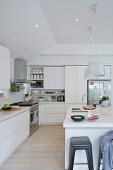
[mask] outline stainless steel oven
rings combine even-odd
[[[31,106],[30,109],[30,135],[32,135],[39,127],[39,108],[38,104]]]
[[[31,84],[31,88],[43,88],[44,86],[43,80],[35,80],[35,83],[31,83],[30,86]]]

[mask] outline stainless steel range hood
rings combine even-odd
[[[17,83],[34,83],[36,82],[28,79],[27,78],[27,61],[23,59],[18,58],[14,60],[14,82]]]

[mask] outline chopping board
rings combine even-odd
[[[12,108],[9,110],[4,110],[0,109],[0,112],[9,112],[21,110],[21,108]]]

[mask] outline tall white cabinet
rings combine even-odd
[[[77,74],[77,70],[76,66],[66,66],[65,69],[65,102],[68,103],[76,103],[77,101],[77,84],[76,86],[77,79],[76,81]]]
[[[0,89],[10,89],[10,51],[6,48],[0,45],[0,60],[1,58],[0,63]]]
[[[84,79],[84,75],[86,66],[66,66],[65,69],[65,99],[66,103],[82,103],[82,97],[83,95],[87,93],[87,81],[88,80]],[[87,102],[86,99],[83,102],[85,103]]]
[[[77,89],[77,103],[83,103],[81,102],[86,103],[87,103],[87,98],[86,96],[82,102],[82,96],[87,93],[87,81],[88,80],[84,79],[84,76],[85,70],[87,66],[78,66],[76,67],[77,71],[76,83]]]

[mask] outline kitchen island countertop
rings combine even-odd
[[[72,112],[72,107],[70,107],[67,113],[66,117],[64,121],[63,127],[66,127],[64,128],[69,127],[101,127],[99,128],[104,127],[113,127],[113,108],[111,107],[97,107],[97,110],[92,112],[92,116],[94,115],[98,115],[99,117],[100,118],[93,121],[92,122],[84,119],[84,120],[80,122],[76,122],[76,124],[71,118],[71,116],[74,115],[79,114],[84,116],[87,117],[87,113],[86,111],[84,112]]]

